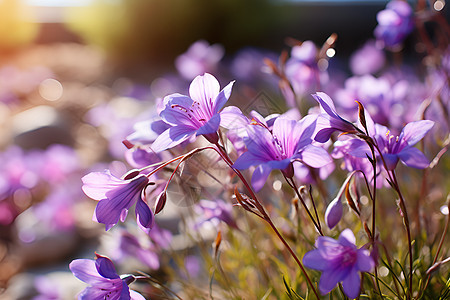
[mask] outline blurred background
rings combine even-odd
[[[155,106],[155,100],[173,92],[184,92],[193,76],[182,72],[175,62],[198,40],[197,47],[213,47],[211,59],[216,71],[222,71],[217,62],[244,64],[245,60],[235,62],[243,49],[258,49],[258,58],[270,57],[277,61],[280,52],[290,49],[294,40],[310,40],[321,46],[333,32],[337,34],[333,64],[346,70],[350,54],[372,37],[376,23],[376,14],[386,6],[387,1],[375,0],[332,1],[232,0],[21,0],[0,0],[0,275],[0,299],[31,299],[37,295],[45,295],[44,299],[70,299],[85,286],[68,272],[67,265],[72,259],[84,256],[92,258],[104,226],[91,221],[95,203],[85,198],[81,190],[81,177],[93,169],[102,170],[113,161],[121,161],[126,149],[120,142],[132,132],[133,123],[150,117],[141,113]],[[242,70],[237,73],[223,71],[222,85],[242,74]],[[115,168],[125,171],[125,164],[116,162]],[[50,284],[52,276],[59,278],[57,286]]]

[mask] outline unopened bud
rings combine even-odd
[[[215,253],[215,257],[217,257],[218,252],[220,245],[222,241],[222,238],[221,231],[218,231],[218,233],[215,240],[214,245]]]
[[[123,179],[125,180],[129,180],[134,178],[138,176],[140,173],[140,171],[138,170],[132,170],[130,171],[124,175]]]
[[[160,194],[157,198],[155,208],[155,214],[157,214],[162,211],[166,203],[167,198],[167,194],[165,190],[164,191],[160,193]]]
[[[325,219],[327,226],[331,229],[335,227],[342,217],[343,211],[343,206],[341,200],[340,202],[340,198],[336,198],[329,204],[326,210],[325,215]]]

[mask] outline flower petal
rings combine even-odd
[[[252,176],[251,182],[252,186],[257,193],[264,185],[272,169],[269,166],[265,165],[259,165],[255,170]]]
[[[95,263],[98,273],[103,277],[112,279],[119,278],[114,265],[113,263],[108,257],[100,255],[97,254],[97,258],[95,261]]]
[[[223,88],[217,96],[215,100],[215,104],[213,113],[215,114],[219,112],[220,110],[225,104],[228,100],[231,94],[232,88],[235,81],[231,81],[228,85]]]
[[[368,272],[372,271],[375,266],[375,264],[372,257],[371,258],[370,253],[368,250],[364,249],[358,249],[357,252],[357,266],[360,271],[364,272]]]
[[[107,199],[101,200],[97,205],[95,211],[95,216],[97,221],[106,225],[107,230],[116,224],[120,218],[124,220],[127,212],[123,210],[128,210],[141,196],[142,191],[148,183],[148,178],[143,175],[139,175],[132,180],[114,189],[107,192],[106,195]]]
[[[294,155],[297,149],[297,145],[302,135],[303,129],[300,125],[296,126],[298,122],[297,121],[278,117],[275,121],[273,127],[273,134],[277,139],[284,151],[287,157]]]
[[[131,298],[130,294],[130,290],[127,284],[123,281],[122,282],[122,287],[120,291],[120,295],[118,292],[116,297],[116,295],[112,296],[111,299],[124,300],[130,300]]]
[[[341,119],[337,113],[337,112],[332,99],[325,93],[321,92],[317,92],[317,93],[312,95],[316,101],[318,101],[323,110],[329,115],[334,118],[338,118]]]
[[[422,121],[417,121],[408,123],[403,129],[401,135],[403,135],[403,139],[411,146],[415,145],[418,141],[422,139],[429,130],[434,126],[434,122],[429,120],[420,120]]]
[[[320,251],[318,250],[311,250],[305,254],[302,260],[304,265],[309,268],[312,269],[316,270],[320,270],[322,271],[328,268],[328,261],[322,256]]]
[[[399,158],[400,157],[396,154],[392,154],[386,153],[384,154],[383,155],[384,160],[386,163],[386,167],[387,165],[388,170],[394,170],[398,162]]]
[[[303,162],[308,165],[314,168],[320,168],[332,162],[332,159],[326,150],[321,147],[312,145],[308,145],[302,150],[299,156],[302,161]]]
[[[135,211],[138,225],[141,227],[148,228],[152,228],[154,224],[154,217],[153,213],[148,206],[142,199],[138,199],[136,203]]]
[[[119,186],[123,181],[116,177],[111,174],[109,170],[105,170],[104,172],[92,172],[86,175],[82,179],[83,185],[82,189],[85,194],[89,197],[95,200],[101,200],[106,198],[106,192]]]
[[[221,126],[227,129],[238,129],[245,128],[250,122],[247,117],[243,114],[239,108],[235,106],[228,106],[223,109],[220,113],[220,126]]]
[[[330,117],[326,114],[322,114],[318,116],[316,123],[316,128],[317,132],[314,138],[314,140],[318,142],[323,143],[327,142],[330,138],[332,134],[336,129],[331,127]]]
[[[203,126],[198,129],[196,134],[197,136],[200,135],[214,133],[219,129],[220,121],[221,123],[221,118],[220,114],[214,114],[211,119],[206,122]]]
[[[247,169],[251,166],[253,166],[265,163],[266,161],[257,156],[256,156],[252,153],[248,151],[246,152],[245,152],[239,157],[238,158],[233,165],[233,167],[239,170],[242,170]]]
[[[146,300],[141,294],[133,290],[130,290],[130,294],[131,300]]]
[[[338,240],[341,245],[346,246],[355,247],[356,239],[353,233],[350,229],[349,230],[348,228],[341,232],[341,233],[338,239]]]
[[[104,300],[107,293],[107,291],[94,287],[90,286],[92,287],[88,287],[81,292],[78,298],[80,300]]]
[[[360,276],[356,269],[357,268],[353,268],[346,277],[343,281],[343,286],[344,292],[349,298],[353,299],[355,298],[360,294],[360,290],[361,280]]]
[[[190,138],[196,132],[197,128],[186,126],[175,126],[169,128],[160,135],[158,137],[152,144],[151,149],[156,152],[160,152],[167,149],[174,147],[180,144]]]
[[[160,116],[163,121],[173,126],[179,125],[196,126],[189,117],[188,111],[193,104],[193,100],[186,96],[177,93],[169,95],[164,98],[165,108],[161,111]]]
[[[406,165],[410,167],[421,169],[427,168],[429,166],[430,162],[426,156],[418,149],[413,147],[407,147],[398,153],[398,158]]]
[[[95,221],[99,222],[100,223],[105,224],[105,230],[107,231],[111,228],[116,224],[117,224],[122,213],[122,209],[121,208],[117,208],[114,204],[110,199],[102,199],[97,205],[95,209],[94,216],[95,214]]]
[[[195,101],[199,102],[201,107],[210,113],[211,117],[214,113],[215,101],[220,89],[220,85],[216,78],[212,75],[208,73],[203,74],[205,75],[200,75],[195,78],[190,85],[189,90],[190,97]]]
[[[105,281],[105,279],[99,275],[96,265],[94,260],[86,259],[76,259],[69,264],[69,268],[76,278],[82,281],[91,285],[94,285]]]
[[[334,268],[336,269],[332,269],[324,271],[323,272],[320,279],[319,284],[319,289],[322,294],[326,294],[330,292],[337,284],[339,282],[343,280],[347,275],[347,270],[346,268],[340,269],[342,268]]]

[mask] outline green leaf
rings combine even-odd
[[[290,287],[290,286],[287,282],[285,277],[283,275],[283,282],[285,286],[286,290],[286,294],[288,295],[289,299],[294,300],[305,300],[301,296],[296,293],[294,289]]]

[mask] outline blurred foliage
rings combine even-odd
[[[234,51],[247,44],[252,40],[262,40],[279,14],[274,13],[275,7],[266,0],[251,0],[247,1],[229,0],[210,1],[204,0],[169,0],[165,1],[151,0],[123,0],[119,1],[99,0],[94,0],[90,6],[71,8],[67,16],[67,23],[70,28],[82,36],[86,42],[100,46],[112,55],[131,59],[161,62],[172,62],[174,57],[184,52],[191,43],[199,39],[205,39],[211,42],[220,42],[229,50]]]
[[[32,9],[19,0],[0,0],[0,50],[13,50],[27,45],[31,43],[37,35],[39,30],[39,24],[31,21],[33,18]]]

